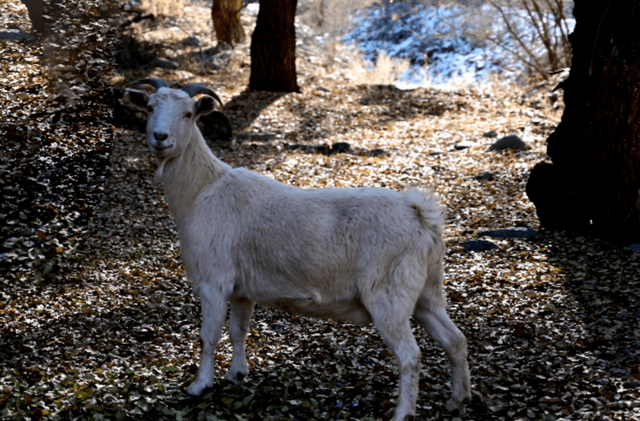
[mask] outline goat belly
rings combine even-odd
[[[324,319],[328,318],[336,320],[348,322],[360,326],[365,326],[372,322],[371,316],[367,310],[359,300],[337,301],[318,303],[315,297],[307,298],[281,298],[275,301],[271,306],[287,312],[301,314],[307,316]]]

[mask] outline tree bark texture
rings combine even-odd
[[[251,49],[251,72],[249,86],[251,90],[278,92],[300,92],[296,77],[295,30],[294,24],[297,0],[261,0],[256,26],[252,36]]]
[[[27,8],[30,19],[32,23],[33,30],[40,33],[44,32],[43,13],[43,0],[21,0],[22,2]]]
[[[553,164],[539,163],[532,171],[527,186],[527,193],[536,206],[542,226],[553,229],[585,230],[592,229],[596,236],[618,243],[640,242],[640,2],[631,0],[576,0],[574,10],[577,25],[569,38],[573,49],[572,63],[569,76],[564,85],[565,110],[559,125],[547,140],[548,152]]]
[[[243,42],[245,38],[245,33],[241,23],[240,16],[242,5],[242,0],[214,0],[212,8],[212,19],[218,43],[225,44],[233,47],[239,43]]]

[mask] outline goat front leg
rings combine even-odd
[[[229,332],[233,350],[232,363],[230,368],[224,378],[234,383],[242,383],[248,374],[248,367],[245,350],[245,342],[249,329],[250,321],[254,308],[254,302],[245,298],[231,297],[230,302],[231,312],[230,310]]]
[[[445,406],[448,411],[453,413],[458,412],[459,416],[465,416],[465,406],[471,400],[470,385],[470,378],[467,357],[467,341],[464,335],[451,320],[448,316],[444,307],[433,309],[429,309],[419,302],[414,312],[414,316],[418,322],[436,342],[440,344],[444,350],[450,362],[452,371],[452,396]]]
[[[196,379],[187,389],[187,393],[192,396],[197,396],[201,394],[203,390],[213,385],[214,379],[214,354],[221,336],[221,332],[226,318],[227,302],[227,297],[220,293],[214,292],[210,286],[206,284],[201,284],[199,290],[201,305],[202,319],[201,334],[202,348],[199,371]]]

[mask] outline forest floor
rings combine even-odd
[[[199,353],[199,309],[181,263],[176,229],[161,187],[153,183],[155,164],[145,145],[144,135],[111,116],[125,84],[144,77],[159,77],[178,87],[195,81],[208,84],[219,94],[237,137],[210,142],[213,152],[226,162],[298,187],[378,186],[401,190],[410,186],[431,187],[446,206],[446,284],[450,316],[468,337],[473,396],[467,420],[640,419],[640,253],[584,235],[540,230],[534,207],[524,192],[530,168],[547,157],[545,140],[560,120],[562,106],[550,83],[480,89],[467,88],[402,90],[353,78],[351,53],[340,50],[330,62],[305,28],[299,28],[298,73],[301,94],[247,92],[250,63],[248,41],[231,51],[215,51],[207,2],[194,1],[178,19],[122,12],[101,0],[78,3],[64,0],[47,6],[49,33],[16,40],[0,40],[1,209],[0,214],[0,419],[377,420],[392,406],[397,392],[397,373],[394,359],[373,328],[301,317],[257,305],[247,343],[250,374],[247,383],[237,386],[221,380],[232,356],[226,328],[216,356],[219,380],[199,398],[188,397],[183,390],[196,376]],[[443,408],[450,392],[450,370],[443,351],[420,329],[414,330],[423,355],[417,419],[452,419]],[[28,33],[31,29],[24,9],[18,0],[0,0],[3,11],[0,33],[11,24]],[[526,226],[539,232],[531,238],[491,238],[481,235],[485,230]],[[498,137],[515,133],[527,142],[528,151],[488,151]],[[329,145],[347,141],[349,151],[326,155],[298,145]],[[464,251],[468,240],[490,240],[497,248],[481,252]],[[150,66],[157,57],[176,61],[177,70]],[[246,13],[242,17],[248,35],[256,16]]]

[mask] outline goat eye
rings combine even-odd
[[[187,112],[184,116],[185,118],[190,119],[192,117],[192,113],[191,112]]]

